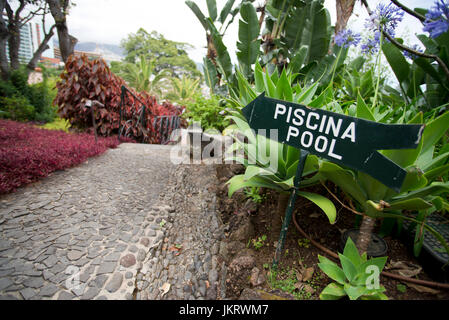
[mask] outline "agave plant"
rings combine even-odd
[[[366,253],[360,255],[353,241],[349,237],[344,248],[343,254],[339,254],[339,259],[342,267],[340,268],[337,264],[322,256],[318,256],[320,263],[318,263],[319,268],[330,278],[336,282],[330,284],[320,293],[320,299],[325,300],[337,300],[347,296],[351,300],[386,300],[389,298],[383,293],[387,290],[379,284],[379,276],[387,261],[387,257],[382,257],[367,259]]]
[[[415,149],[381,151],[381,153],[408,171],[400,192],[396,192],[364,173],[352,170],[327,161],[320,162],[319,172],[322,177],[331,181],[354,199],[364,214],[357,243],[360,252],[366,252],[375,223],[375,218],[393,218],[401,220],[405,219],[420,224],[426,230],[432,233],[443,245],[449,253],[449,247],[441,235],[425,223],[424,219],[420,221],[413,217],[404,214],[403,210],[412,211],[428,210],[432,208],[448,210],[449,204],[441,195],[449,192],[449,182],[436,181],[449,171],[449,164],[445,163],[449,156],[449,151],[439,155],[435,151],[435,146],[449,128],[449,111],[434,119],[428,119],[419,146]],[[371,109],[364,103],[363,99],[359,96],[356,113],[358,117],[373,121],[377,120]],[[408,123],[420,124],[424,123],[423,114],[418,112]]]
[[[274,229],[280,227],[280,217],[285,211],[290,193],[292,189],[296,172],[300,159],[300,150],[278,142],[269,138],[271,133],[263,132],[253,133],[242,113],[234,110],[228,118],[234,121],[234,124],[227,128],[224,133],[232,136],[235,142],[228,152],[241,151],[240,155],[234,155],[226,158],[242,164],[246,167],[245,174],[235,176],[228,181],[229,187],[229,197],[236,191],[246,187],[263,187],[275,190],[279,192],[278,206],[277,213],[273,218]],[[240,95],[238,99],[229,99],[233,106],[238,110],[246,105],[256,97],[258,93],[265,92],[267,96],[294,102],[307,104],[311,101],[317,85],[301,88],[298,84],[292,88],[292,83],[296,75],[289,73],[284,69],[280,76],[276,72],[270,76],[267,71],[263,72],[261,67],[257,62],[255,73],[255,89],[250,85],[241,72],[237,71]],[[327,216],[331,224],[336,220],[336,208],[329,199],[318,194],[298,190],[298,195],[311,201],[320,207]],[[315,156],[309,155],[305,163],[300,188],[310,186],[319,182],[320,178],[317,174],[320,160]]]

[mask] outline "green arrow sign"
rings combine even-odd
[[[406,171],[389,159],[385,157],[376,150],[402,149],[412,149],[417,148],[425,125],[384,124],[357,118],[280,100],[269,98],[263,93],[241,110],[252,129],[278,129],[278,141],[321,157],[366,173],[391,188],[399,192],[406,175]]]

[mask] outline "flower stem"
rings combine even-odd
[[[335,76],[336,68],[337,70],[338,63],[340,59],[343,48],[344,47],[340,47],[337,57],[334,63],[333,68],[331,80],[328,86],[329,87],[333,88],[333,81]]]
[[[377,78],[375,93],[375,94],[372,107],[374,109],[377,103],[377,98],[379,89],[380,79],[380,64],[382,52],[383,38],[383,34],[381,31],[380,35],[379,46],[379,51],[377,59],[377,67],[378,71]]]

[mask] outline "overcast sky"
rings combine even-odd
[[[75,0],[76,5],[71,11],[67,19],[70,33],[77,37],[80,42],[95,42],[109,44],[117,44],[130,33],[134,33],[141,27],[149,32],[155,30],[164,35],[167,39],[189,43],[196,48],[189,51],[189,57],[200,63],[206,52],[205,48],[206,43],[205,32],[196,17],[186,5],[183,0],[129,0],[125,1],[113,0]],[[227,31],[224,40],[234,60],[238,30],[238,18]],[[357,2],[350,24],[353,29],[359,29],[363,27],[364,20],[367,16],[366,10]],[[421,33],[421,25],[418,20],[407,16],[400,26],[399,35],[403,35],[407,30],[413,33]],[[433,4],[434,0],[401,0],[402,3],[411,7],[429,7]],[[336,19],[335,6],[335,0],[326,0],[325,5],[331,15],[333,25]],[[206,0],[195,0],[203,12],[207,13]],[[219,12],[227,0],[217,0],[217,5]],[[370,5],[373,9],[380,0],[369,0]],[[262,3],[264,0],[256,0],[256,3]],[[389,1],[383,0],[384,4]]]

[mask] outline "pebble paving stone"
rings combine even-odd
[[[82,299],[112,300],[117,299],[217,299],[219,294],[224,298],[224,285],[220,285],[225,266],[217,252],[222,249],[224,233],[216,206],[215,192],[211,191],[217,182],[215,165],[173,165],[170,161],[171,146],[132,144],[121,144],[118,148],[109,150],[104,154],[74,168],[54,173],[39,182],[20,189],[14,193],[0,196],[0,299],[57,299],[61,300]],[[170,289],[162,295],[168,284]]]
[[[140,259],[145,259],[157,235],[151,236],[147,235],[151,229],[147,223],[149,216],[156,213],[151,209],[166,186],[172,166],[170,160],[170,146],[165,146],[134,144],[122,144],[116,149],[111,149],[101,156],[89,159],[86,163],[64,171],[55,172],[45,179],[20,189],[13,193],[0,196],[0,299],[97,299],[126,299],[128,293],[133,294],[134,287],[128,288],[123,280],[127,271],[137,274],[138,262],[124,270],[120,265],[120,258],[130,253],[127,248],[135,246]],[[93,283],[82,290],[72,290],[65,287],[78,280],[83,285]]]

